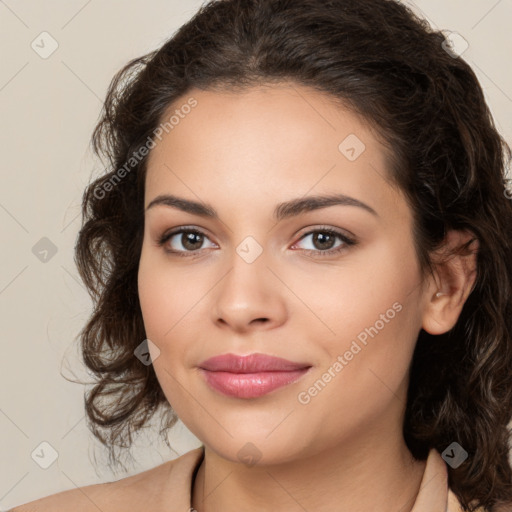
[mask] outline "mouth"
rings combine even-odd
[[[248,356],[239,356],[232,354],[225,354],[208,359],[199,365],[200,372],[208,385],[215,390],[227,396],[239,398],[256,398],[267,394],[277,389],[295,382],[306,374],[313,365],[306,363],[299,363],[263,354],[252,354]]]

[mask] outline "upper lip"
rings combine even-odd
[[[269,371],[290,371],[308,368],[312,365],[306,363],[298,363],[281,358],[264,354],[257,353],[244,356],[240,356],[228,353],[213,357],[206,360],[199,364],[199,368],[211,371],[222,371],[234,373],[253,373]]]

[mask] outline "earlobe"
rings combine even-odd
[[[452,329],[456,324],[466,300],[475,285],[477,273],[477,256],[479,244],[474,233],[467,231],[452,230],[447,233],[443,246],[432,256],[435,269],[436,279],[426,291],[425,307],[423,313],[422,328],[430,334],[437,335],[445,333]],[[437,290],[434,294],[432,289]]]

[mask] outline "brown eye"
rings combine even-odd
[[[351,246],[358,244],[355,240],[339,232],[332,229],[318,229],[305,234],[293,247],[297,246],[305,240],[310,239],[309,247],[301,247],[306,251],[316,253],[321,256],[327,256],[332,255],[347,249]],[[340,241],[336,246],[336,240]]]
[[[181,234],[181,238],[180,240],[183,247],[189,250],[194,250],[199,249],[203,242],[204,236],[199,233],[187,232]]]
[[[322,250],[331,249],[335,242],[336,236],[332,234],[324,232],[315,232],[312,239],[313,243],[317,249]]]
[[[171,253],[175,253],[181,255],[186,255],[186,253],[192,253],[201,249],[206,240],[209,240],[205,234],[195,229],[186,229],[182,228],[165,234],[158,240],[158,245],[163,246],[166,252]],[[215,247],[215,243],[211,245]]]

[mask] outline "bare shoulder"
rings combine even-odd
[[[35,500],[18,506],[7,512],[99,512],[127,512],[144,510],[153,503],[158,504],[158,494],[157,490],[162,488],[162,481],[168,476],[171,464],[167,462],[149,470],[111,482],[90,485],[64,491]],[[151,509],[157,511],[156,507]]]

